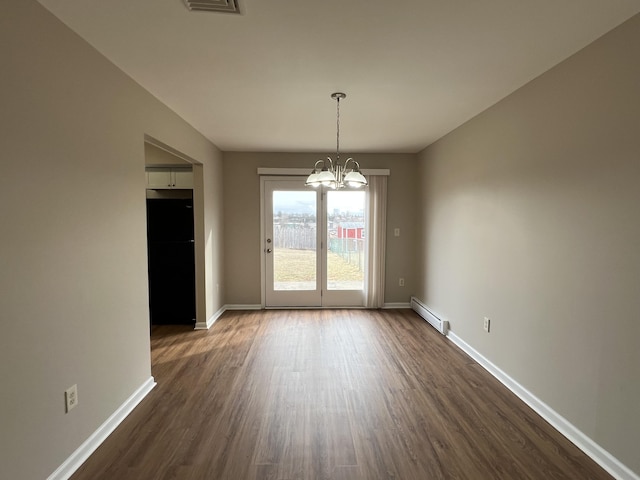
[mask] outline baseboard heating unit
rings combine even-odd
[[[437,331],[446,336],[448,331],[448,322],[441,319],[428,309],[424,304],[414,297],[411,297],[411,308],[419,315],[435,328]]]

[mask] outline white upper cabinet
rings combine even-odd
[[[191,167],[149,167],[146,168],[147,186],[148,189],[193,189],[193,173]]]

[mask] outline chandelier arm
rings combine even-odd
[[[329,163],[329,169],[330,171],[334,171],[337,164],[337,160],[336,159],[336,164],[335,166],[333,160],[329,157],[327,157],[327,159]],[[324,159],[323,162],[324,164]]]
[[[321,159],[322,160],[318,160],[314,165],[314,171],[317,170],[318,166],[318,164],[322,164],[324,167],[324,163],[325,161]]]
[[[349,157],[345,162],[343,167],[346,172],[347,168],[347,165],[351,162],[355,164],[358,170],[360,168],[359,163],[356,161],[351,157]]]

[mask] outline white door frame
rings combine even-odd
[[[305,190],[304,183],[305,177],[286,176],[288,177],[261,177],[261,269],[262,308],[320,308],[322,304],[321,294],[323,283],[321,261],[322,257],[321,252],[322,246],[321,242],[323,229],[319,223],[323,216],[321,194],[320,190],[306,190],[316,195],[316,288],[312,290],[279,291],[277,292],[269,290],[269,286],[273,283],[272,279],[267,278],[272,271],[268,267],[267,261],[272,260],[274,247],[272,225],[267,225],[266,218],[267,210],[272,208],[272,199],[268,199],[267,194],[273,183],[275,188],[281,187],[284,191],[288,186],[293,190]],[[279,296],[277,303],[283,303],[280,305],[266,305],[268,296],[274,300]],[[267,237],[273,241],[267,244]]]
[[[327,259],[326,252],[327,234],[326,215],[324,211],[326,200],[321,198],[318,207],[317,216],[319,241],[318,245],[321,246],[320,255],[321,267],[318,273],[322,292],[321,307],[313,306],[266,307],[267,290],[266,251],[268,247],[265,242],[267,229],[265,222],[265,205],[266,181],[299,181],[302,187],[309,170],[300,169],[259,168],[260,180],[260,241],[261,308],[320,308],[341,307],[362,308],[365,304],[365,298],[364,291],[346,291],[334,290],[328,291],[326,285]],[[373,174],[388,174],[388,170],[369,171]],[[327,192],[321,191],[322,196]],[[367,276],[365,271],[365,280]]]

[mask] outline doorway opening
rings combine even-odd
[[[145,134],[144,143],[146,186],[148,266],[150,324],[185,324],[197,327],[207,323],[204,319],[206,309],[204,289],[204,212],[202,166],[193,159],[150,136]],[[167,296],[162,292],[171,292]]]
[[[196,325],[196,291],[194,235],[193,190],[176,190],[164,191],[147,190],[147,227],[150,324],[155,325],[175,324]]]

